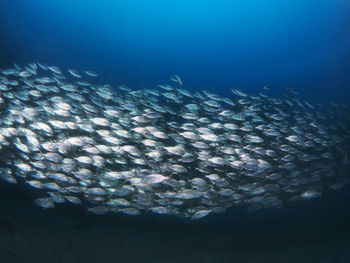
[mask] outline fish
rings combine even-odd
[[[178,83],[181,87],[183,84],[183,83],[180,77],[179,76],[174,74],[170,79],[175,82]],[[185,93],[185,92],[182,91],[182,93],[184,93],[188,96],[190,96],[190,95]],[[181,92],[181,91],[182,90],[178,91]]]
[[[56,66],[48,66],[48,68],[47,66],[48,70],[52,71],[54,73],[59,75],[63,73],[62,72],[60,68]]]
[[[80,79],[82,77],[80,73],[79,75],[79,73],[77,70],[69,69],[68,69],[68,72],[73,76]]]
[[[98,77],[98,74],[93,71],[89,70],[85,70],[84,73],[89,76],[92,77]]]
[[[181,89],[164,83],[148,89],[133,89],[125,85],[114,87],[101,83],[97,74],[92,71],[84,71],[82,75],[76,70],[47,66],[39,61],[22,66],[16,64],[0,70],[0,177],[5,183],[33,189],[36,193],[34,203],[44,209],[54,208],[63,204],[85,207],[87,211],[99,215],[114,213],[135,216],[145,213],[151,213],[200,220],[207,216],[231,210],[243,210],[248,211],[267,208],[279,209],[297,200],[309,201],[321,197],[324,189],[337,190],[349,184],[350,120],[349,107],[334,102],[321,107],[317,104],[304,101],[293,87],[286,87],[287,93],[280,97],[272,97],[263,93],[249,94],[242,90],[234,89],[226,98],[205,90],[195,92],[185,89],[180,77],[174,74],[169,80],[179,84]],[[92,84],[84,77],[95,77],[97,82]],[[65,78],[64,72],[68,73],[73,77]]]

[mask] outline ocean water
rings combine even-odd
[[[35,62],[58,66],[62,69],[93,70],[99,74],[95,84],[126,85],[133,89],[154,88],[157,84],[168,83],[173,74],[180,76],[183,82],[183,88],[193,92],[204,90],[223,96],[232,96],[231,88],[237,88],[249,94],[258,94],[264,86],[272,87],[269,96],[281,98],[286,86],[293,87],[302,99],[316,105],[334,103],[350,106],[350,2],[346,0],[272,1],[247,0],[228,1],[143,1],[139,0],[121,1],[104,0],[94,1],[0,0],[0,68],[12,67],[14,62],[20,65]],[[45,211],[33,204],[34,190],[0,181],[0,262],[209,262],[350,262],[350,187],[346,186],[337,191],[325,191],[320,198],[299,202],[277,209],[265,209],[250,212],[230,210],[222,214],[214,214],[197,221],[151,214],[132,217],[124,215],[94,215],[82,209],[64,205]]]

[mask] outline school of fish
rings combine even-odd
[[[117,213],[136,215],[150,211],[156,213],[198,219],[213,213],[219,213],[231,208],[254,210],[261,208],[280,208],[290,202],[320,197],[324,189],[338,190],[349,182],[350,123],[349,111],[346,106],[332,103],[328,106],[316,105],[301,100],[293,88],[286,87],[286,95],[280,98],[273,98],[264,94],[249,95],[237,89],[232,89],[232,97],[225,98],[207,91],[191,92],[183,88],[183,81],[176,75],[171,77],[172,84],[159,85],[155,88],[134,90],[124,85],[117,87],[95,84],[98,75],[92,71],[63,70],[56,66],[48,66],[38,62],[20,66],[16,64],[0,71],[0,177],[8,183],[25,185],[36,190],[40,197],[33,201],[44,209],[52,208],[61,203],[86,206],[94,214]],[[264,87],[263,91],[269,92],[270,87]]]

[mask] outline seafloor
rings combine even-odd
[[[10,186],[0,182],[0,262],[35,263],[47,262],[78,263],[142,262],[181,263],[189,262],[193,263],[258,262],[272,263],[277,262],[319,263],[326,262],[350,262],[350,211],[349,207],[350,193],[349,188],[327,193],[317,200],[296,204],[277,210],[269,210],[245,213],[235,212],[209,216],[199,221],[190,221],[154,215],[138,216],[97,216],[69,207],[45,211],[32,204],[32,198],[26,191],[18,190],[16,186]]]

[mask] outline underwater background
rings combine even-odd
[[[268,95],[279,96],[285,92],[283,86],[290,86],[299,92],[301,98],[313,104],[333,102],[348,105],[350,101],[350,0],[268,1],[249,0],[245,1],[142,1],[138,0],[122,1],[87,1],[0,0],[0,68],[12,67],[12,63],[23,64],[35,62],[58,66],[63,69],[92,70],[100,74],[95,83],[115,86],[124,84],[134,89],[155,87],[158,83],[167,83],[174,73],[183,79],[183,88],[193,92],[204,89],[222,96],[232,96],[230,89],[237,88],[247,93],[256,94],[266,85],[273,87]],[[325,192],[320,198],[277,209],[268,209],[251,212],[233,211],[212,215],[197,221],[148,214],[134,217],[118,215],[97,216],[67,206],[45,211],[33,205],[31,192],[0,181],[0,262],[214,262],[350,262],[350,187],[346,186],[340,190]]]

